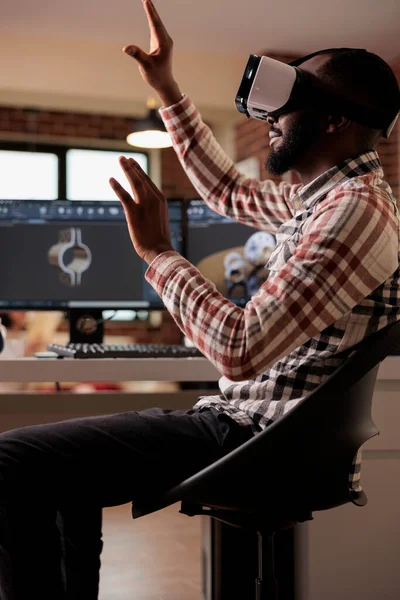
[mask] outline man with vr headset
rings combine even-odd
[[[357,49],[328,49],[286,65],[267,57],[251,55],[238,90],[235,106],[246,115],[269,122],[270,152],[266,164],[271,174],[280,175],[293,168],[302,180],[297,184],[250,180],[239,173],[220,147],[189,98],[180,91],[172,73],[172,41],[150,0],[142,0],[151,31],[150,53],[129,45],[123,51],[135,59],[145,81],[157,92],[164,107],[159,111],[173,140],[175,151],[196,189],[213,210],[243,223],[275,234],[278,243],[268,262],[268,278],[244,308],[238,308],[219,294],[214,285],[171,247],[166,199],[134,161],[120,158],[134,198],[113,179],[109,182],[123,205],[135,252],[150,264],[145,277],[158,293],[181,329],[220,371],[220,395],[200,398],[192,410],[182,411],[157,409],[73,420],[10,431],[0,435],[0,596],[2,600],[51,599],[95,600],[98,594],[102,507],[131,502],[141,495],[150,496],[184,479],[223,456],[290,410],[334,371],[356,342],[400,317],[399,268],[399,215],[375,148],[381,137],[389,137],[400,108],[399,86],[389,66],[376,55]],[[360,454],[349,467],[350,485],[360,490]],[[268,464],[260,475],[268,482]]]

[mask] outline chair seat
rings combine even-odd
[[[241,512],[209,508],[184,502],[183,501],[179,512],[191,517],[201,515],[211,517],[232,526],[256,531],[263,531],[264,533],[273,532],[290,528],[299,523],[305,522],[313,519],[312,512],[297,512],[290,515],[282,513],[273,513],[269,514],[267,509],[263,512],[251,514]]]

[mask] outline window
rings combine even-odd
[[[66,154],[66,199],[71,200],[117,200],[116,196],[109,184],[109,178],[113,177],[120,182],[122,186],[129,190],[129,185],[118,162],[118,157],[122,155],[134,158],[145,172],[148,173],[148,163],[147,156],[142,153],[127,153],[123,151],[111,151],[80,149],[69,149]]]
[[[57,154],[53,153],[44,152],[9,150],[0,150],[0,199],[11,200],[21,200],[25,199],[34,200],[38,199],[43,200],[53,200],[58,198],[58,182],[59,162]]]
[[[118,156],[133,157],[147,174],[149,171],[149,160],[146,152],[125,152],[125,150],[96,149],[60,146],[47,144],[36,144],[33,149],[31,144],[0,141],[0,200],[74,200],[91,201],[118,200],[109,184],[109,178],[113,177],[129,190],[128,183],[118,162]]]

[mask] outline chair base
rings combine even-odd
[[[278,582],[276,577],[275,562],[275,557],[274,534],[263,537],[262,532],[258,532],[258,572],[256,580],[256,589],[255,600],[278,600],[279,596],[278,591]]]
[[[296,529],[292,528],[272,534],[266,533],[258,534],[253,530],[241,529],[212,518],[202,519],[203,578],[203,600],[253,600],[296,600],[295,583],[295,561]]]

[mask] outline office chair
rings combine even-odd
[[[400,320],[369,336],[356,345],[338,368],[320,385],[288,413],[232,452],[158,497],[136,500],[132,506],[132,517],[136,518],[163,508],[177,502],[181,502],[181,512],[189,516],[207,515],[220,522],[253,531],[258,540],[258,571],[256,575],[255,600],[277,600],[287,596],[279,595],[279,584],[274,566],[274,534],[313,518],[313,512],[329,509],[351,502],[360,507],[367,503],[366,492],[350,489],[349,478],[353,459],[360,447],[379,432],[372,420],[371,409],[374,387],[380,362],[400,343]],[[227,597],[222,593],[217,600]]]

